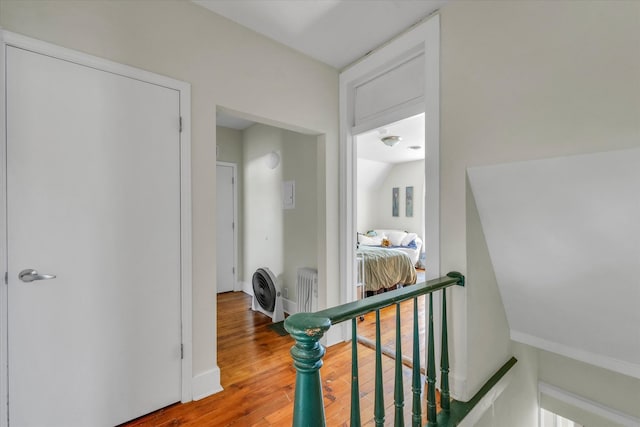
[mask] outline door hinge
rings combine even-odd
[[[8,285],[8,272],[5,272],[4,279],[5,284]]]
[[[184,359],[184,346],[185,345],[181,344],[181,359]]]
[[[232,230],[235,230],[235,224],[236,223],[232,222]]]
[[[182,122],[182,118],[180,115],[179,120],[179,132],[182,133],[183,127]]]
[[[235,267],[232,267],[232,274],[235,275]]]
[[[235,183],[235,179],[236,178],[232,177],[231,180],[232,185],[236,184]]]

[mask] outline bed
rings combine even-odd
[[[375,247],[398,250],[407,254],[411,260],[414,266],[418,264],[423,243],[420,237],[415,233],[407,232],[399,230],[385,229],[370,230],[366,233],[358,233],[358,247]]]
[[[417,279],[416,270],[409,255],[402,251],[395,249],[391,249],[373,246],[360,246],[356,252],[359,265],[358,271],[359,275],[358,282],[363,285],[364,296],[375,294],[394,289],[401,285],[415,284]]]
[[[362,287],[363,293],[359,296],[365,296],[397,288],[400,285],[415,284],[417,279],[415,267],[419,260],[422,246],[422,241],[416,233],[411,233],[399,230],[387,229],[377,229],[362,233],[358,233],[358,248],[356,252],[358,263],[358,282]]]

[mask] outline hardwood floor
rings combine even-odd
[[[218,294],[218,365],[221,370],[221,380],[224,391],[198,401],[170,406],[125,424],[129,427],[162,426],[290,426],[292,422],[295,374],[289,351],[294,342],[289,336],[280,336],[267,327],[271,321],[267,316],[250,311],[251,298],[242,292]],[[350,414],[351,343],[343,343],[328,348],[321,371],[327,426],[348,426]],[[358,349],[362,425],[373,425],[374,379],[374,351],[359,344]],[[393,392],[394,360],[383,355],[383,360],[386,425],[392,425],[394,416]],[[395,306],[381,310],[382,341],[393,350],[395,337]],[[402,304],[403,354],[411,356],[411,320],[413,316],[413,306],[411,301]],[[405,422],[409,425],[411,418],[411,370],[404,367],[403,374],[405,402],[404,406]],[[363,322],[359,322],[358,331],[364,336],[375,338],[375,314],[368,314]],[[422,398],[423,425],[425,421],[425,402]],[[424,321],[419,321],[420,327],[424,329]],[[423,303],[420,316],[424,316]]]

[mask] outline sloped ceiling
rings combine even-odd
[[[425,155],[425,116],[423,112],[421,114],[387,125],[356,136],[357,152],[358,159],[366,159],[375,161],[396,164],[424,159]],[[392,136],[390,135],[400,136],[402,139],[398,144],[392,147],[386,145],[380,140],[384,136]]]
[[[468,168],[468,174],[508,319],[512,339],[635,377],[640,377],[640,149],[635,149],[482,167]]]

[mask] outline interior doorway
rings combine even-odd
[[[252,276],[258,268],[268,268],[274,273],[283,293],[285,311],[292,313],[296,311],[296,291],[297,269],[301,267],[318,268],[318,209],[319,205],[318,180],[317,136],[294,131],[255,120],[249,120],[225,111],[217,113],[217,175],[224,179],[222,168],[229,165],[235,165],[236,218],[234,228],[237,236],[236,257],[236,290],[252,295]],[[228,207],[222,205],[226,196],[222,192],[229,186],[223,186],[217,196],[217,218],[223,218]],[[282,191],[286,182],[294,191],[294,203],[285,203]],[[218,229],[218,252],[231,250],[220,241],[223,235]],[[217,270],[227,269],[226,265],[219,264]],[[218,293],[225,285],[218,282]],[[218,256],[217,263],[222,262]]]
[[[297,312],[297,269],[303,267],[319,269],[322,245],[319,239],[319,230],[323,229],[321,212],[324,206],[319,180],[324,178],[324,157],[318,157],[320,135],[310,132],[304,133],[298,128],[272,124],[268,121],[230,111],[220,107],[216,115],[217,173],[226,164],[236,165],[235,189],[237,206],[235,228],[237,239],[236,284],[235,291],[253,296],[252,277],[257,270],[267,268],[272,272],[281,291],[281,299],[284,312],[290,314]],[[293,202],[283,197],[285,183],[293,183]],[[221,219],[224,208],[219,194],[217,198],[217,217]],[[218,253],[229,250],[220,240],[220,226],[218,226]],[[217,275],[226,267],[217,255]],[[217,291],[222,292],[225,286],[218,278]],[[228,350],[220,348],[219,360],[227,357],[223,352]],[[252,310],[250,301],[244,310]],[[222,327],[223,320],[219,319],[218,328]],[[243,311],[240,315],[255,315]],[[257,311],[256,315],[268,317]],[[218,329],[218,336],[225,331]]]
[[[424,245],[425,221],[424,210],[425,162],[424,112],[374,129],[356,136],[356,228],[359,236],[374,237],[370,239],[358,239],[359,244],[366,240],[364,246],[376,246],[379,239],[381,244],[387,233],[376,233],[376,230],[395,230],[405,234],[407,241],[403,242],[396,235],[399,245],[401,250],[410,255],[412,263],[415,267],[424,267]]]
[[[425,256],[424,243],[425,223],[424,210],[425,164],[424,112],[355,136],[356,166],[355,199],[357,240],[355,252],[357,266],[353,283],[363,288],[353,296],[355,300],[369,293],[393,289],[400,285],[425,281]],[[371,284],[371,276],[388,278],[389,283],[381,283],[380,279]],[[393,273],[386,271],[392,266],[400,271]],[[373,256],[379,262],[370,262]]]
[[[357,267],[355,249],[358,243],[357,192],[357,135],[374,130],[405,118],[424,113],[425,150],[424,233],[426,280],[440,277],[440,170],[439,145],[440,141],[439,62],[440,30],[439,15],[433,15],[358,62],[340,74],[341,172],[341,243],[340,247],[342,295],[342,302],[354,300],[354,271]],[[344,325],[342,339],[348,339],[350,335],[349,325]]]

